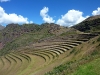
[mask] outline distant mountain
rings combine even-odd
[[[1,25],[0,26],[0,30],[4,29],[5,27]]]
[[[82,22],[72,27],[80,31],[85,32],[100,32],[100,15],[95,15],[97,16],[92,16],[88,18]]]
[[[17,24],[8,24],[2,31],[1,29],[0,36],[0,49],[3,49],[0,51],[5,51],[6,54],[6,50],[7,51],[21,47],[22,47],[38,42],[42,41],[41,40],[49,37],[49,38],[53,36],[57,36],[61,34],[66,32],[68,28],[64,27],[61,26],[53,23],[44,23],[40,25],[36,24],[25,24],[21,25]]]
[[[66,32],[66,29],[68,28],[62,27],[59,25],[52,23],[48,24],[50,23],[44,23],[40,25],[36,24],[25,24],[21,25],[17,24],[8,24],[1,32],[1,36],[4,38],[0,39],[0,41],[1,39],[4,43],[9,42],[16,38],[20,37],[20,36],[29,34],[32,33],[30,34],[41,35],[48,35],[46,34],[51,35],[60,35],[62,33]]]

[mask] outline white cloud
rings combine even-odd
[[[48,15],[49,8],[48,7],[44,7],[41,11],[40,9],[40,15],[43,19],[44,22],[50,23],[54,23],[55,21],[56,20],[52,20],[54,19]]]
[[[100,15],[100,7],[98,7],[96,11],[95,9],[92,13],[92,15]]]
[[[73,10],[69,10],[65,15],[61,15],[63,16],[59,19],[58,20],[56,23],[61,25],[64,26],[71,26],[77,24],[81,22],[88,17],[90,16],[83,17],[82,14],[83,16],[83,12],[80,12],[82,11],[71,9]]]
[[[4,24],[15,23],[30,23],[31,22],[32,24],[32,21],[29,22],[28,20],[29,19],[22,16],[23,15],[18,15],[14,13],[8,14],[6,13],[4,9],[0,6],[0,24]]]
[[[0,2],[7,2],[11,0],[9,0],[0,0]]]
[[[30,24],[34,22],[32,21],[30,21]]]

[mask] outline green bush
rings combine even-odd
[[[100,35],[99,38],[98,37],[97,41],[100,42]]]

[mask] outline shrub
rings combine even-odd
[[[100,42],[100,35],[99,38],[98,37],[97,41]]]

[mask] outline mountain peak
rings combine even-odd
[[[83,21],[88,21],[100,18],[100,15],[94,15],[96,16],[92,16],[88,17],[86,20]]]

